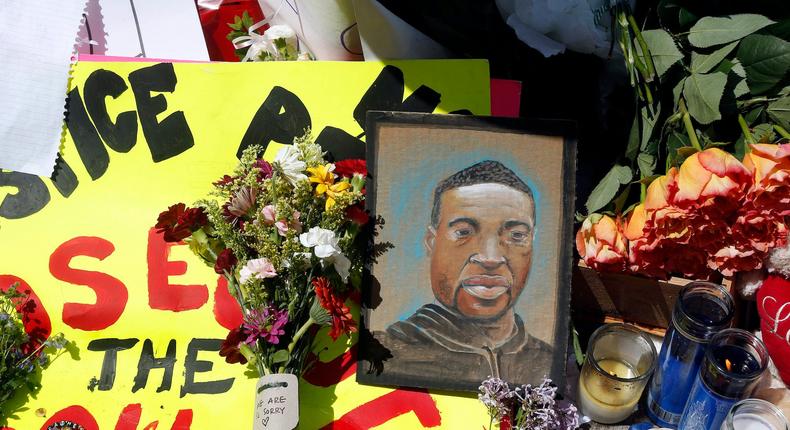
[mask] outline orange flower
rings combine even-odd
[[[627,257],[627,245],[623,236],[621,223],[605,215],[594,214],[586,218],[576,236],[576,244],[578,252],[587,265],[598,271],[624,271]]]
[[[677,179],[678,190],[674,197],[674,204],[683,209],[697,209],[699,213],[710,213],[716,216],[727,216],[733,212],[739,207],[746,188],[752,183],[751,173],[734,156],[717,148],[710,148],[704,151],[698,152],[686,159],[680,168]]]
[[[790,143],[781,145],[765,144],[751,145],[751,152],[744,157],[744,167],[753,174],[753,183],[748,192],[747,199],[750,202],[764,214],[771,213],[778,216],[790,216]]]

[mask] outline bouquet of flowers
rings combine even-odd
[[[708,278],[715,270],[726,276],[760,268],[769,250],[786,242],[790,208],[790,94],[787,71],[790,66],[790,38],[785,30],[789,21],[778,22],[782,14],[767,7],[744,14],[741,5],[731,11],[725,5],[679,0],[660,2],[644,16],[636,17],[626,10],[617,11],[618,37],[634,94],[636,113],[623,156],[595,187],[586,203],[588,213],[577,235],[577,250],[588,266],[605,271],[631,271],[662,279],[676,273],[690,278]]]
[[[500,422],[500,429],[525,430],[573,430],[581,425],[576,407],[569,402],[556,400],[557,387],[552,385],[551,379],[545,379],[539,386],[525,385],[511,389],[508,383],[498,378],[490,378],[482,382],[478,399],[485,405],[490,417],[489,430],[492,430],[494,421]]]
[[[259,32],[267,23],[268,19],[255,23],[246,10],[241,17],[235,15],[233,23],[227,24],[231,31],[227,34],[227,38],[233,45],[236,54],[241,62],[252,61],[281,61],[312,60],[311,55],[305,51],[300,51],[297,35],[291,27],[283,24],[270,26]]]
[[[192,208],[178,202],[159,215],[156,227],[168,242],[186,241],[193,253],[227,279],[229,290],[242,308],[243,324],[230,331],[220,353],[230,363],[252,363],[262,376],[277,373],[303,374],[317,327],[329,326],[332,339],[357,331],[356,324],[345,302],[353,289],[360,286],[363,262],[361,249],[357,240],[368,217],[363,207],[366,172],[364,160],[351,160],[329,163],[324,159],[321,147],[313,142],[309,133],[280,150],[271,164],[260,158],[261,147],[251,146],[244,150],[240,161],[232,175],[225,175],[216,182],[209,198],[200,201]]]
[[[67,342],[62,334],[46,339],[45,335],[34,329],[28,333],[25,328],[25,324],[30,324],[29,314],[34,310],[36,305],[25,292],[18,291],[18,285],[13,285],[4,292],[0,291],[0,424],[8,414],[2,413],[4,404],[22,388],[26,388],[31,392],[37,391],[40,386],[38,372],[50,363],[49,348],[60,349],[65,347]]]

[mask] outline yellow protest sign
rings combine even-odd
[[[368,110],[403,110],[445,113],[464,110],[477,114],[489,113],[488,67],[485,61],[424,61],[388,63],[318,62],[222,64],[81,63],[76,66],[70,88],[68,134],[53,179],[0,170],[0,262],[0,288],[17,281],[38,295],[40,321],[75,342],[78,352],[60,355],[42,375],[42,390],[22,404],[23,396],[3,413],[9,427],[18,430],[42,429],[60,421],[74,423],[85,429],[250,429],[256,380],[242,366],[226,364],[216,351],[239,315],[223,281],[184,246],[165,243],[153,229],[158,213],[177,202],[191,203],[205,196],[214,180],[231,171],[242,149],[251,144],[267,145],[267,158],[309,126],[321,146],[338,156],[363,155],[364,113]],[[467,428],[489,423],[486,413],[475,397],[359,385],[354,381],[356,338],[333,341],[323,333],[317,337],[320,364],[302,379],[300,429],[342,429]]]

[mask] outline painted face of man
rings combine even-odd
[[[424,240],[431,259],[430,268],[432,289],[437,300],[447,307],[456,310],[466,317],[477,319],[497,319],[513,306],[525,286],[531,266],[534,219],[534,203],[531,197],[525,193],[505,185],[494,183],[483,183],[451,189],[441,195],[439,219],[436,228],[430,226]]]

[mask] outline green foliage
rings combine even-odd
[[[35,305],[24,292],[18,290],[18,284],[14,284],[4,292],[0,292],[0,422],[9,415],[4,409],[4,404],[22,390],[34,393],[40,388],[40,373],[50,362],[49,353],[57,349],[66,348],[67,342],[61,333],[47,340],[30,337],[26,332],[23,322],[24,314],[34,311]]]
[[[614,198],[621,186],[630,183],[633,177],[632,169],[629,166],[615,165],[592,191],[586,203],[587,213],[592,213],[596,212],[608,204]]]
[[[772,35],[754,34],[743,39],[736,55],[745,69],[747,81],[752,93],[756,95],[767,93],[778,84],[787,79],[790,68],[790,42]]]
[[[642,32],[642,36],[647,44],[649,53],[652,58],[658,77],[663,76],[670,67],[683,59],[684,55],[678,48],[672,36],[667,31],[656,29],[658,30],[650,30]],[[639,48],[640,58],[644,58],[644,53]]]
[[[709,124],[722,118],[719,107],[726,83],[727,79],[726,74],[719,72],[709,74],[693,73],[686,80],[683,91],[683,96],[688,104],[688,110],[692,117],[702,124]]]
[[[775,22],[763,16],[754,14],[740,14],[722,17],[703,17],[690,29],[688,39],[692,46],[699,48],[704,48],[732,42],[738,40],[763,28]]]
[[[643,199],[646,182],[673,167],[679,167],[688,156],[713,146],[732,152],[741,159],[753,142],[776,143],[789,137],[790,115],[790,20],[777,22],[769,17],[753,13],[726,14],[722,9],[689,0],[662,0],[648,12],[657,16],[630,16],[627,11],[616,11],[617,29],[628,75],[634,90],[637,112],[631,126],[624,158],[609,171],[594,189],[586,203],[588,213],[599,211],[621,213],[622,208],[633,206],[639,193],[625,193],[632,187],[641,186]],[[641,29],[636,22],[657,23],[662,25]],[[715,13],[721,16],[705,16]]]

